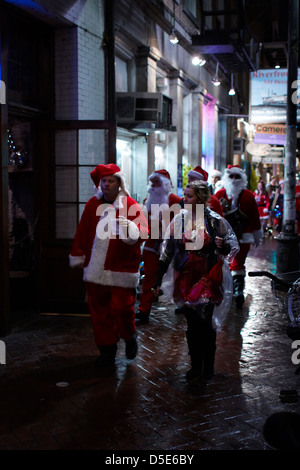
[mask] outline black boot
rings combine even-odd
[[[244,275],[234,275],[233,278],[233,294],[237,308],[242,308],[242,307],[244,303]]]
[[[115,358],[117,350],[117,344],[113,344],[111,345],[106,345],[98,346],[98,347],[100,351],[100,356],[96,359],[95,363],[95,367],[100,367],[111,366],[115,364]]]
[[[206,338],[210,340],[206,342],[206,346],[204,351],[203,366],[203,375],[204,379],[208,380],[214,377],[214,372],[215,353],[216,349],[216,331],[212,329],[210,333],[209,331]]]
[[[139,309],[135,315],[135,324],[138,325],[149,323],[149,314],[143,313]]]
[[[126,349],[125,347],[126,353],[126,357],[129,359],[133,359],[136,357],[138,348],[136,337],[136,334],[134,334],[130,340],[126,341]]]
[[[186,336],[188,345],[189,353],[191,360],[191,368],[186,374],[186,380],[189,382],[202,378],[203,372],[203,364],[200,346],[199,344],[199,340],[193,332],[187,331]]]

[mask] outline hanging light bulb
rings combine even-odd
[[[231,73],[231,88],[228,93],[230,96],[234,96],[235,94],[235,90],[233,86],[233,76]]]
[[[196,66],[199,65],[201,68],[204,64],[205,66],[206,60],[202,58],[201,58],[198,56],[194,56],[192,59],[192,64]]]
[[[174,29],[173,27],[170,37],[170,42],[173,44],[177,44],[179,41],[175,33]]]
[[[173,10],[172,25],[172,29],[170,37],[170,42],[173,44],[177,44],[179,41],[175,33],[175,0],[173,0]]]
[[[219,81],[218,74],[219,63],[217,63],[215,76],[213,77],[212,81],[213,85],[217,87],[220,86],[221,82]]]
[[[201,60],[199,56],[194,56],[192,59],[192,64],[194,65],[198,65],[200,64],[200,60]]]

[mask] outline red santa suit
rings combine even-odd
[[[260,220],[261,222],[261,226],[263,233],[265,232],[269,218],[270,215],[269,210],[270,200],[269,196],[266,191],[261,191],[258,189],[253,193],[256,201],[259,213]]]
[[[269,215],[269,209],[268,211],[269,203],[269,198],[268,194],[259,194],[257,190],[254,193],[254,195],[257,205],[260,219],[268,219]]]
[[[147,197],[144,201],[144,205],[147,205],[147,211],[149,227],[149,237],[145,242],[143,250],[144,273],[145,273],[142,285],[142,291],[141,291],[138,311],[136,317],[140,323],[148,321],[152,305],[154,298],[152,289],[156,282],[159,264],[160,248],[163,237],[160,226],[159,234],[157,230],[152,230],[151,223],[151,218],[156,216],[151,213],[151,209],[147,204]],[[175,210],[178,209],[177,212],[182,208],[178,205],[182,198],[169,191],[172,185],[169,173],[164,169],[160,170],[157,170],[149,176],[150,183],[154,176],[158,176],[165,187],[166,188],[165,201],[169,208],[173,206]],[[168,211],[169,216],[166,220],[170,221],[174,216],[174,213]],[[159,205],[163,204],[163,201],[154,201]],[[153,221],[152,226],[155,222],[161,224],[161,221]],[[161,211],[159,215],[161,216]]]
[[[70,267],[83,267],[83,279],[86,284],[87,297],[93,326],[96,345],[100,348],[109,345],[115,345],[121,337],[128,342],[136,330],[134,316],[135,290],[139,280],[139,267],[141,255],[140,245],[148,235],[148,229],[147,222],[141,208],[135,200],[130,197],[121,179],[121,189],[113,203],[106,203],[101,192],[89,200],[86,205],[77,229],[69,257]],[[111,174],[120,178],[120,169],[115,165],[98,165],[91,175],[96,187],[98,187],[103,174]],[[127,228],[120,226],[116,221],[121,215],[128,224]]]
[[[242,236],[238,239],[240,250],[229,265],[233,278],[235,291],[235,295],[238,299],[239,306],[241,306],[244,300],[243,294],[245,271],[245,263],[251,244],[258,246],[262,235],[260,219],[257,205],[252,192],[245,188],[247,181],[246,176],[242,169],[238,166],[228,165],[223,177],[224,188],[223,188],[216,192],[215,196],[220,200],[227,201],[231,206],[231,210],[235,209],[238,205],[241,212],[246,215],[246,221],[242,229]],[[231,181],[227,178],[236,173],[239,175],[240,179],[238,184],[245,187],[234,197],[236,198],[229,197],[226,191],[226,185],[227,181]],[[224,216],[226,219],[226,211],[224,211]]]

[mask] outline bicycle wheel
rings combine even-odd
[[[287,305],[288,315],[291,322],[300,324],[300,279],[298,279],[293,285],[288,294],[288,301]]]

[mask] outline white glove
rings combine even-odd
[[[120,230],[120,237],[125,243],[132,244],[136,242],[138,240],[139,236],[139,230],[136,224],[133,222],[127,219],[123,216],[119,216],[117,220]]]

